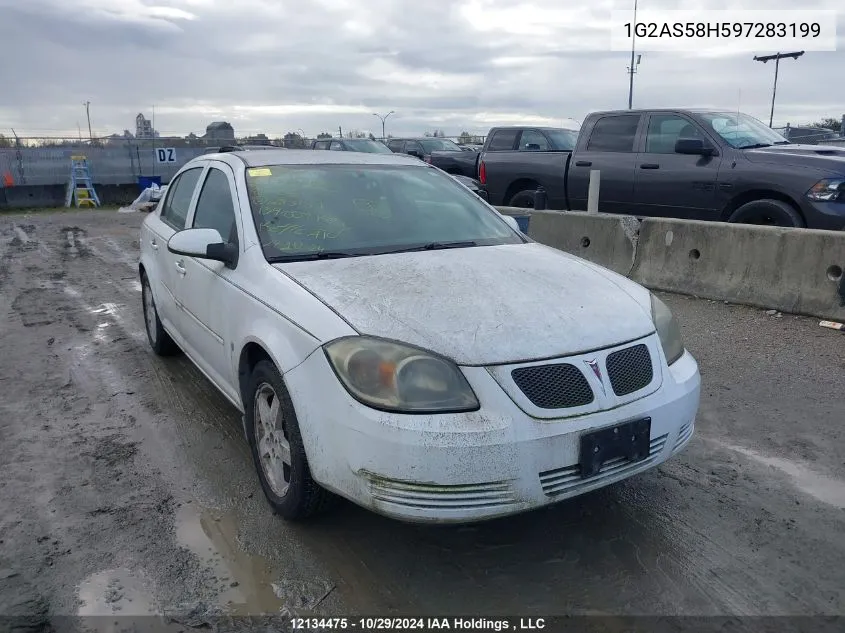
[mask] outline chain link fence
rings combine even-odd
[[[33,186],[66,185],[70,176],[71,156],[86,155],[94,182],[100,185],[125,185],[138,183],[139,179],[159,177],[166,184],[184,164],[196,157],[224,145],[270,145],[293,149],[310,147],[314,139],[290,135],[272,141],[252,138],[230,139],[210,139],[181,137],[146,139],[106,137],[89,140],[65,138],[32,138],[4,139],[6,147],[0,147],[0,186]],[[483,138],[441,137],[464,145],[468,140],[483,144]]]
[[[219,139],[215,140],[176,138],[136,139],[116,139],[112,137],[89,140],[57,138],[31,138],[5,139],[6,147],[0,147],[0,185],[25,186],[65,185],[70,179],[71,156],[81,155],[87,157],[93,181],[101,185],[124,185],[137,183],[141,177],[159,177],[164,184],[188,161],[221,146],[236,144],[250,144],[251,139]],[[309,141],[297,137],[296,146],[303,146]]]

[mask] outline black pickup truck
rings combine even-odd
[[[448,139],[433,137],[425,137],[423,138],[395,138],[389,139],[387,145],[395,153],[404,153],[415,156],[450,174],[464,176],[475,179],[477,175],[477,169],[478,151],[464,151],[459,145]]]
[[[761,122],[743,113],[708,110],[661,110],[602,111],[588,115],[579,132],[528,127],[492,128],[479,156],[478,175],[493,205],[533,207],[533,192],[542,186],[550,209],[586,210],[591,170],[600,171],[599,211],[613,213],[839,230],[845,229],[845,147],[793,144]],[[555,132],[561,139],[564,132],[571,138],[570,146],[553,140]]]

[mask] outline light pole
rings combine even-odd
[[[783,58],[791,58],[796,60],[800,57],[804,55],[804,51],[800,51],[783,54],[779,53],[774,55],[762,56],[755,56],[753,60],[765,63],[771,60],[775,60],[775,71],[769,125],[771,127],[773,123],[773,116],[775,101],[778,75],[779,65],[779,60]]]
[[[377,117],[381,120],[382,126],[382,140],[385,140],[386,136],[385,135],[385,123],[387,119],[390,115],[394,114],[394,111],[390,111],[390,112],[383,116],[374,112],[373,115]]]
[[[636,18],[638,1],[634,0],[634,9],[632,39],[631,57],[630,66],[628,69],[629,75],[629,84],[628,109],[632,109],[632,101],[634,77],[636,70],[636,66],[639,65],[641,56],[637,58],[635,64],[635,51],[636,33],[637,25]]]
[[[90,101],[87,101],[82,104],[85,106],[88,125],[89,133],[89,141],[93,140],[92,130],[91,126],[90,115],[89,106],[90,108]]]

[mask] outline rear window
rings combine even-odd
[[[420,141],[423,148],[426,153],[430,153],[434,151],[461,151],[461,148],[457,144],[450,140],[446,139],[434,139],[430,140],[424,140]]]
[[[506,151],[513,150],[517,138],[521,130],[496,130],[493,134],[487,148],[488,151]]]
[[[641,115],[636,115],[618,115],[602,117],[595,124],[586,149],[590,151],[619,152],[633,152],[636,133]]]

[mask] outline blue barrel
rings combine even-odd
[[[528,234],[528,228],[529,224],[530,216],[514,216],[515,219],[520,229],[524,234]]]
[[[150,187],[154,184],[160,187],[161,185],[161,176],[139,176],[138,181],[139,191],[142,192],[146,189]]]

